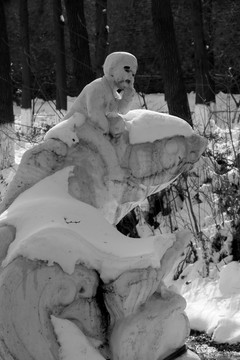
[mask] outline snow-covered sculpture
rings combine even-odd
[[[89,121],[76,123],[73,128],[71,122],[54,127],[43,143],[27,151],[23,156],[21,163],[0,207],[0,255],[1,259],[0,290],[0,358],[4,360],[76,360],[135,360],[198,359],[197,355],[186,349],[184,344],[189,332],[188,320],[184,312],[185,300],[164,285],[164,279],[181,255],[189,242],[188,232],[133,239],[120,234],[114,226],[127,212],[148,196],[162,189],[199,159],[206,146],[205,140],[194,133],[191,127],[184,121],[175,117],[146,110],[133,110],[124,115],[125,129],[117,141],[104,135],[102,130]]]
[[[109,134],[114,137],[118,137],[124,130],[124,122],[122,119],[120,114],[125,114],[129,110],[129,106],[135,93],[134,86],[134,79],[137,69],[137,60],[135,56],[126,52],[114,52],[107,56],[103,66],[104,76],[93,81],[86,86],[77,98],[64,118],[65,120],[70,119],[74,124],[77,120],[79,126],[79,121],[83,122],[88,121],[94,126],[98,128],[105,134]]]

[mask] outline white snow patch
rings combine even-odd
[[[239,283],[240,275],[240,263],[236,262],[237,261],[232,261],[232,262],[226,265],[221,269],[219,281],[219,288],[223,296],[227,296],[231,295],[240,294],[240,281]]]
[[[124,117],[126,121],[126,125],[129,132],[129,139],[131,144],[134,144],[148,142],[153,142],[160,139],[166,138],[170,138],[174,136],[180,135],[187,137],[193,135],[193,130],[191,126],[184,120],[180,118],[168,114],[160,113],[154,111],[141,109],[137,109],[128,112]]]
[[[66,319],[61,319],[57,318],[52,315],[51,317],[51,321],[53,325],[58,340],[60,344],[59,356],[61,360],[104,360],[100,353],[93,347],[91,343],[78,327],[70,321]]]
[[[231,343],[229,344],[240,342],[240,288],[239,284],[240,264],[236,262],[230,262],[230,263],[222,267],[219,277],[209,278],[201,278],[196,272],[193,265],[185,280],[185,284],[181,287],[180,291],[187,301],[187,305],[186,312],[189,319],[191,328],[199,331],[203,331],[211,335],[216,342]]]

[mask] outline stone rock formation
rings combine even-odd
[[[147,360],[163,360],[174,354],[173,358],[184,360],[198,359],[198,356],[183,347],[189,334],[189,323],[184,311],[186,305],[183,297],[164,286],[164,279],[186,248],[191,237],[187,231],[138,239],[126,237],[117,231],[115,226],[123,216],[148,196],[166,187],[183,172],[189,170],[200,157],[206,146],[205,139],[195,134],[190,126],[184,121],[175,117],[146,110],[133,110],[124,115],[125,126],[120,138],[109,137],[89,122],[78,122],[76,113],[74,121],[64,121],[50,130],[44,142],[25,152],[15,176],[0,206],[0,255],[1,259],[0,290],[0,358],[4,360],[72,360],[76,359]]]

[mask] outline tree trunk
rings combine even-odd
[[[14,131],[12,127],[13,127],[14,118],[13,109],[12,90],[10,72],[10,60],[7,31],[3,0],[0,0],[0,60],[1,58],[0,65],[0,169],[4,169],[14,164],[14,146],[13,135]]]
[[[72,96],[78,95],[85,86],[95,78],[91,65],[88,36],[84,12],[84,0],[65,0],[65,4],[67,15],[69,32],[70,36],[70,44],[72,53],[73,61],[73,78],[70,84],[70,91]]]
[[[208,64],[209,78],[209,84],[212,91],[211,92],[209,96],[209,100],[210,102],[214,102],[216,101],[215,96],[215,89],[214,68],[215,64],[214,53],[214,30],[215,26],[213,16],[213,0],[205,0],[203,4],[204,8],[203,11],[205,15],[206,37],[207,46],[206,47]]]
[[[211,98],[209,98],[211,115],[215,122],[217,122],[216,109],[216,100],[215,95],[216,91],[215,78],[215,66],[214,43],[214,30],[215,28],[213,10],[213,0],[205,0],[202,5],[203,6],[204,19],[204,23],[206,27],[206,41],[207,45],[206,47],[208,64],[209,78],[209,84],[212,91],[211,94]]]
[[[212,82],[209,74],[208,63],[208,57],[205,40],[204,38],[203,21],[202,5],[201,0],[194,0],[196,1],[191,1],[191,5],[193,25],[194,48],[195,50],[195,63],[196,85],[196,104],[204,104],[209,105],[211,101],[215,101],[215,97],[214,90],[212,87]]]
[[[171,5],[170,0],[152,0],[152,14],[154,30],[158,43],[159,60],[161,68],[164,85],[165,97],[168,105],[169,113],[173,115],[178,116],[186,120],[192,126],[192,120],[185,87],[182,74],[176,39],[175,35]]]
[[[22,106],[21,114],[21,118],[22,132],[27,133],[31,129],[32,121],[31,98],[31,78],[30,55],[29,32],[28,9],[28,0],[20,0],[19,5],[20,34],[21,39],[22,55],[22,95],[21,108]]]
[[[215,104],[215,98],[214,83],[209,73],[209,58],[206,44],[204,34],[203,17],[203,13],[202,4],[201,0],[191,1],[191,12],[192,16],[194,45],[195,59],[196,96],[195,104],[195,123],[198,128],[200,132],[205,133],[210,131],[210,126],[211,110],[210,105]],[[211,56],[211,62],[213,67],[213,56]],[[210,20],[208,15],[208,25]]]
[[[107,20],[107,0],[102,0],[101,2],[97,1],[96,2],[96,40],[95,61],[95,66],[96,76],[99,77],[103,75],[103,71],[102,67],[107,53],[108,44],[107,43],[108,39]]]
[[[66,82],[66,70],[65,55],[64,32],[64,21],[62,17],[62,11],[61,0],[53,0],[53,10],[54,26],[56,46],[56,110],[67,110]]]
[[[11,72],[10,65],[10,58],[8,40],[5,15],[4,8],[3,0],[0,0],[0,59],[1,57],[0,66],[0,123],[14,123],[13,109],[12,90],[10,72]]]

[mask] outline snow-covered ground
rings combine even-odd
[[[187,301],[187,307],[186,311],[193,329],[206,332],[211,335],[216,342],[223,343],[229,343],[231,344],[240,342],[240,285],[239,281],[240,275],[240,262],[231,262],[222,267],[218,273],[217,268],[213,277],[203,278],[197,276],[193,266],[192,265],[193,274],[190,273],[185,279],[184,283],[180,289],[182,294]]]
[[[202,277],[203,260],[200,256],[198,261],[187,266],[177,281],[167,278],[168,284],[175,287],[187,299],[187,307],[186,311],[193,329],[204,331],[212,335],[215,341],[220,342],[235,343],[240,342],[240,285],[239,281],[240,271],[240,263],[231,261],[231,256],[226,257],[225,262],[217,260],[210,265],[210,276]],[[220,127],[214,126],[212,135],[217,135],[220,141],[216,143],[213,139],[209,143],[210,150],[219,153],[226,153],[229,148],[238,150],[238,140],[240,133],[240,115],[236,108],[234,100],[230,95],[221,93],[217,97],[215,120]],[[210,176],[216,183],[218,180],[210,166],[208,169],[202,162],[195,167],[198,172],[198,180],[202,191],[200,195],[202,203],[194,203],[194,208],[198,216],[201,229],[208,239],[214,236],[216,229],[215,221],[219,221],[218,216],[213,215],[213,209],[217,200],[211,192],[211,188],[204,181],[204,177]],[[38,99],[35,103],[35,117],[34,127],[39,128],[59,122],[63,115],[54,111],[54,105]],[[11,169],[5,169],[0,172],[0,199],[4,194],[7,185],[11,180],[25,150],[33,145],[26,141],[20,141],[16,143],[15,166]],[[146,102],[149,109],[163,112],[167,112],[167,107],[162,94],[146,95],[144,99],[139,95],[135,96],[133,108],[142,108]],[[190,227],[184,221],[187,217],[188,210],[185,204],[182,210],[178,212],[179,227]],[[226,232],[227,244],[231,242],[231,233],[228,220],[222,230]],[[55,329],[61,339],[61,328],[69,327],[67,323],[58,324],[53,318]],[[142,223],[139,226],[139,232],[153,234],[154,230]],[[235,175],[229,173],[230,182],[234,182],[239,186],[239,175],[237,170]],[[190,93],[189,100],[191,111],[194,111],[194,94]],[[15,106],[16,123],[20,117],[20,109]],[[233,151],[228,151],[228,158],[233,162]],[[212,196],[210,204],[206,201],[207,195]],[[168,231],[166,226],[162,225],[161,232]],[[69,107],[74,100],[69,99]],[[235,99],[239,101],[239,94]],[[228,134],[231,129],[231,138]],[[74,328],[71,333],[78,330]]]

